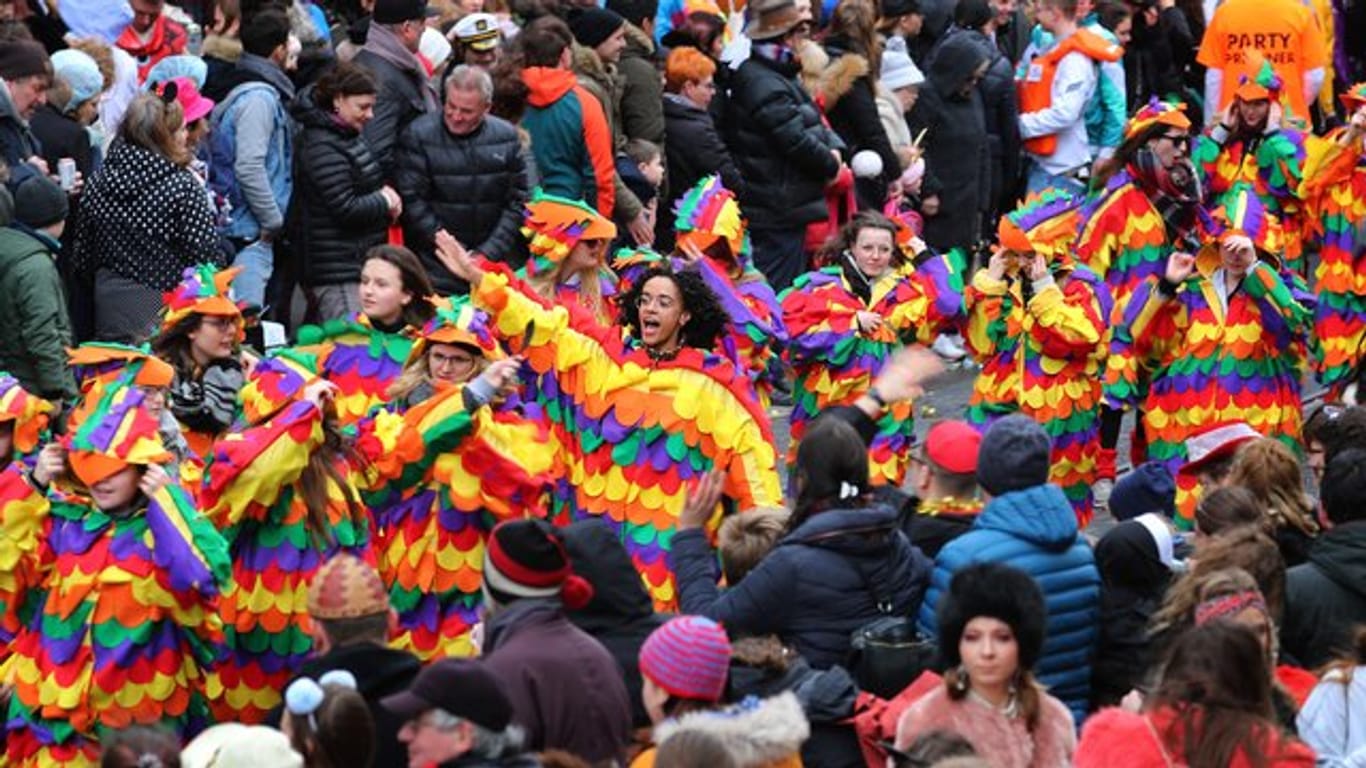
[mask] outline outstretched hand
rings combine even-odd
[[[484,272],[475,262],[466,248],[453,236],[445,230],[437,231],[435,238],[436,254],[443,265],[455,275],[474,285],[482,279]]]
[[[873,386],[881,397],[889,403],[913,399],[923,394],[927,383],[944,371],[943,361],[934,353],[921,345],[912,345],[899,350],[886,364],[873,382]]]
[[[721,498],[726,476],[722,470],[715,469],[700,478],[689,494],[678,519],[677,531],[701,528],[710,520]]]

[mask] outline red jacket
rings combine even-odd
[[[150,36],[145,42],[130,25],[122,32],[115,44],[137,59],[139,84],[144,82],[149,71],[160,61],[168,56],[185,54],[188,40],[187,30],[181,25],[162,15],[153,24]]]
[[[1086,721],[1073,763],[1075,768],[1178,768],[1185,765],[1182,746],[1178,744],[1159,744],[1157,734],[1164,734],[1176,719],[1176,712],[1167,707],[1141,715],[1117,708],[1106,708]],[[1312,768],[1316,762],[1314,752],[1304,744],[1286,736],[1272,725],[1268,724],[1262,748],[1269,758],[1267,765],[1273,768]],[[1251,764],[1244,752],[1240,750],[1229,763],[1229,768],[1250,768]]]

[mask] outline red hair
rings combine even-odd
[[[666,59],[665,72],[665,90],[672,93],[679,93],[687,82],[700,82],[715,75],[717,65],[707,56],[695,48],[688,46],[680,46],[673,49]]]

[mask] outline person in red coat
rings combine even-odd
[[[1074,759],[1074,768],[1159,768],[1175,766],[1228,766],[1232,768],[1310,768],[1315,762],[1313,750],[1282,732],[1273,718],[1270,679],[1262,646],[1251,629],[1224,619],[1190,629],[1175,641],[1162,681],[1138,713],[1121,708],[1105,708],[1086,722]]]

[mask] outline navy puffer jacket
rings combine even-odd
[[[1057,486],[1048,484],[996,496],[984,507],[970,531],[945,545],[937,557],[930,588],[920,609],[919,627],[926,636],[937,637],[937,608],[955,573],[971,564],[989,562],[1005,564],[1024,571],[1036,580],[1043,592],[1048,615],[1042,655],[1034,673],[1052,695],[1065,702],[1078,723],[1086,717],[1090,687],[1091,664],[1098,637],[1101,581],[1090,545],[1079,532],[1076,517],[1065,495]]]
[[[701,529],[683,530],[673,538],[671,558],[677,578],[682,613],[706,616],[724,624],[733,636],[775,634],[794,648],[814,667],[822,669],[846,662],[852,632],[880,616],[868,582],[875,583],[891,601],[895,615],[914,617],[926,590],[931,564],[898,529],[896,512],[887,506],[875,506],[866,508],[829,510],[815,514],[779,541],[773,550],[738,584],[722,593],[717,590],[716,558]]]

